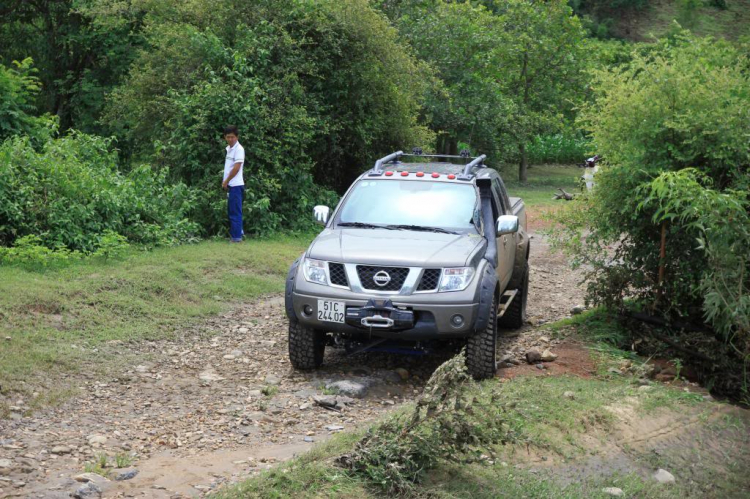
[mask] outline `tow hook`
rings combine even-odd
[[[384,317],[380,315],[374,315],[374,316],[362,318],[361,320],[361,324],[366,327],[379,328],[388,328],[393,327],[394,321],[388,317]]]

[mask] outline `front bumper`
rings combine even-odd
[[[410,340],[445,339],[472,336],[478,309],[477,285],[473,284],[466,290],[458,292],[403,295],[395,294],[391,295],[356,293],[350,290],[307,282],[302,275],[298,275],[291,296],[291,305],[298,321],[308,327],[329,332],[345,333],[354,336],[358,336]],[[317,316],[318,300],[331,300],[345,303],[348,312],[345,324],[318,320]],[[391,305],[404,313],[379,314],[368,309],[361,310],[369,305],[385,305],[386,300],[390,302],[386,307],[374,307],[384,309]],[[361,319],[373,315],[387,316],[393,319],[393,326],[383,327],[388,321],[375,319],[369,322],[370,327],[363,325]],[[454,325],[451,320],[456,315],[461,315],[463,319],[462,324],[458,326]],[[313,311],[309,314],[304,313],[306,306]]]

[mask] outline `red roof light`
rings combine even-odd
[[[401,176],[408,176],[409,174],[410,173],[406,171],[402,171],[401,174]]]
[[[393,172],[391,171],[386,171],[385,174],[385,176],[392,176],[393,174]]]
[[[450,174],[446,177],[451,180],[452,180],[456,178],[457,177],[453,174]]]
[[[437,174],[439,173],[433,172],[431,176],[433,177],[431,178],[437,178],[441,175]]]
[[[424,176],[424,172],[417,172],[416,175],[418,177],[422,177]]]

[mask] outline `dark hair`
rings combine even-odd
[[[234,134],[235,136],[239,136],[238,129],[235,125],[224,126],[224,135],[230,134]]]

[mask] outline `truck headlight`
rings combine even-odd
[[[326,272],[326,263],[323,261],[306,258],[304,262],[304,275],[307,281],[327,285],[328,283]]]
[[[471,281],[474,274],[474,269],[470,267],[463,267],[459,268],[444,268],[439,288],[439,292],[452,291],[461,291],[467,288]]]

